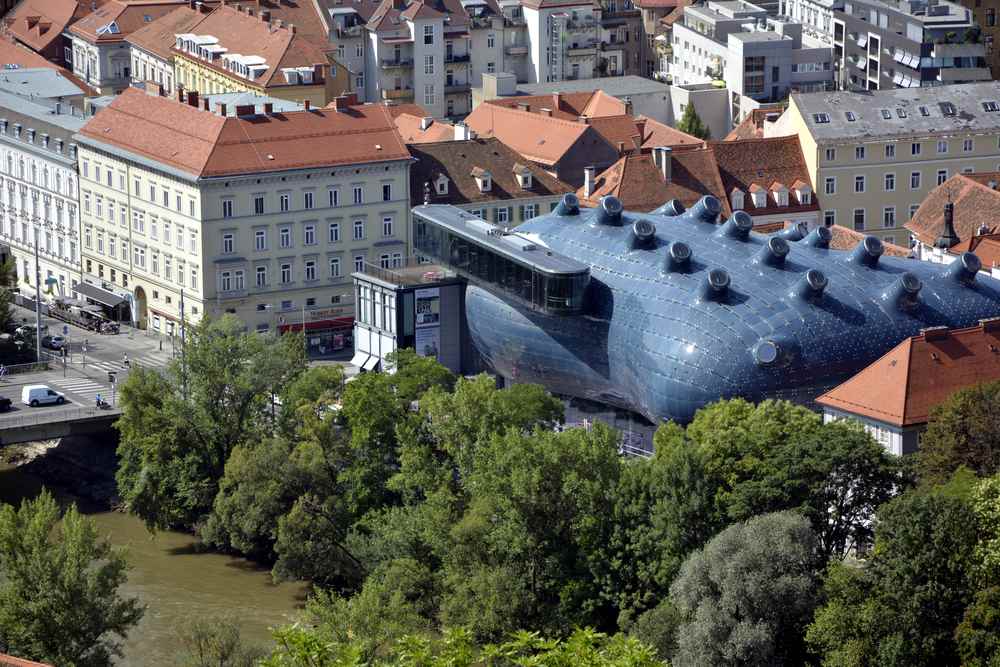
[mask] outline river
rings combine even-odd
[[[101,534],[107,536],[113,544],[127,547],[131,568],[123,594],[138,597],[147,607],[144,618],[130,634],[124,648],[126,655],[116,664],[129,667],[175,664],[179,646],[175,631],[179,624],[194,617],[232,614],[239,622],[243,637],[254,643],[270,645],[269,628],[287,622],[304,603],[306,592],[304,585],[291,583],[273,584],[268,570],[259,568],[247,560],[214,553],[197,552],[193,536],[174,532],[160,532],[153,537],[136,517],[118,512],[97,511],[88,513],[96,522]],[[17,504],[22,499],[36,496],[43,486],[42,480],[24,470],[0,465],[0,502]],[[53,493],[63,501],[75,499],[54,489]]]

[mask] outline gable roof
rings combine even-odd
[[[28,660],[5,654],[0,654],[0,667],[53,667],[46,663],[42,663]]]
[[[225,0],[227,4],[244,9],[251,9],[259,16],[261,11],[269,11],[271,23],[280,21],[282,25],[294,25],[298,37],[324,51],[330,48],[326,26],[320,14],[321,8],[318,3],[313,0]],[[370,4],[374,8],[377,2],[362,3],[351,0],[351,6],[361,11],[364,4]]]
[[[965,252],[973,252],[981,261],[983,267],[989,269],[1000,268],[1000,232],[973,236],[948,249],[949,253],[960,255]]]
[[[925,329],[921,334],[906,339],[879,359],[845,382],[819,397],[817,403],[835,409],[873,419],[899,427],[926,424],[930,411],[956,391],[976,384],[1000,379],[1000,320],[984,320],[976,327],[955,330]]]
[[[983,225],[991,232],[996,231],[1000,214],[1000,192],[989,186],[990,181],[1000,183],[1000,172],[975,174],[957,174],[932,190],[924,199],[916,213],[904,227],[925,245],[933,245],[944,229],[944,206],[950,200],[954,206],[954,218],[953,225],[960,239],[966,240],[975,235]]]
[[[829,247],[836,250],[851,250],[864,240],[867,235],[847,227],[842,226],[837,223],[828,228],[832,231],[832,236]],[[908,248],[887,242],[882,242],[883,252],[886,256],[905,257],[912,257],[911,252]]]
[[[585,92],[557,93],[542,95],[522,95],[497,98],[486,101],[482,104],[521,110],[540,115],[551,115],[551,117],[574,121],[583,116],[591,100],[599,91],[587,91]],[[618,102],[618,106],[603,98],[600,102],[594,105],[594,111],[604,115],[620,115],[625,113],[626,108],[625,103],[610,96],[607,97]],[[543,113],[542,109],[547,109],[550,113]]]
[[[362,105],[340,112],[328,108],[245,117],[223,117],[165,98],[150,95],[130,87],[83,126],[78,136],[82,144],[88,140],[128,151],[149,160],[156,161],[195,177],[211,177],[404,159],[409,156],[385,107],[378,105]]]
[[[482,104],[464,119],[469,128],[484,137],[495,136],[526,158],[544,165],[556,165],[572,147],[582,141],[605,142],[589,125],[536,114],[493,104]]]
[[[155,56],[168,61],[173,60],[172,48],[176,41],[176,34],[187,33],[205,17],[204,13],[191,9],[187,4],[176,8],[149,24],[145,25],[126,37],[127,42]]]
[[[78,19],[90,10],[88,4],[85,10],[76,0],[22,0],[3,19],[6,31],[13,35],[16,39],[38,52],[44,51],[56,41],[74,20]]]
[[[421,129],[421,125],[425,116],[416,116],[406,113],[394,115],[394,121],[397,129],[405,144],[414,144],[454,140],[455,129],[452,124],[438,120],[432,119],[430,126],[425,129]]]
[[[186,0],[143,0],[139,2],[128,2],[121,0],[107,0],[102,5],[70,26],[69,32],[92,43],[123,41],[127,36],[169,13]]]
[[[710,142],[709,146],[714,153],[725,192],[730,193],[736,188],[744,192],[754,191],[754,186],[775,192],[782,186],[788,188],[798,180],[809,185],[810,177],[797,136],[771,138],[747,139],[736,141]],[[789,206],[778,206],[773,196],[767,197],[765,207],[755,208],[751,197],[745,198],[744,209],[752,215],[768,215],[774,213],[793,213],[807,211],[816,211],[821,209],[814,191],[808,205],[799,205],[796,198],[789,194]]]
[[[572,192],[573,188],[536,166],[524,164],[519,155],[495,138],[477,138],[469,140],[428,143],[411,146],[410,151],[415,160],[410,169],[411,204],[417,205],[423,204],[425,183],[431,182],[431,203],[458,205],[479,202],[546,197]],[[474,178],[469,174],[480,173],[483,169],[491,174],[492,189],[485,193],[480,192]],[[532,173],[532,187],[528,189],[521,188],[514,174],[526,168]],[[434,184],[442,173],[449,179],[448,194],[437,195]]]
[[[622,201],[626,209],[645,212],[650,211],[673,199],[677,199],[688,208],[705,195],[712,195],[720,199],[723,216],[730,216],[731,209],[718,175],[718,167],[711,149],[703,148],[672,153],[671,176],[669,183],[665,181],[661,172],[653,162],[653,156],[649,154],[631,154],[623,156],[614,164],[596,177],[594,192],[586,198],[584,189],[577,190],[577,194],[585,205],[596,206],[601,197],[613,194]]]

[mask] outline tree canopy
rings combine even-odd
[[[924,483],[937,484],[946,481],[954,471],[963,466],[969,469],[979,476],[986,477],[1000,472],[1000,381],[976,385],[957,391],[931,411],[926,431],[921,435],[920,450],[917,456],[919,474]]]

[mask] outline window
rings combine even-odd
[[[434,59],[433,55],[424,55],[424,71],[425,75],[434,75]]]
[[[340,240],[340,224],[336,222],[330,222],[328,228],[328,243],[338,243]]]
[[[499,223],[505,223],[509,222],[509,207],[501,207],[496,209],[496,221]]]
[[[762,72],[763,63],[764,57],[760,57],[758,58],[746,58],[745,71]],[[830,123],[830,116],[826,113],[813,113],[813,121],[818,124]],[[763,92],[761,91],[747,91],[750,92]],[[760,61],[759,65],[756,61]]]
[[[364,189],[362,185],[353,186],[353,204],[364,204]]]
[[[894,228],[896,225],[896,214],[894,206],[883,207],[883,227],[888,228]]]
[[[222,201],[222,218],[232,218],[234,215],[234,203],[232,199],[226,199]]]
[[[169,205],[169,192],[165,187],[162,191],[161,196],[162,206],[168,209]],[[108,174],[109,180],[109,186],[110,184],[110,180],[111,174],[109,170]]]
[[[854,209],[853,215],[854,229],[856,231],[864,231],[865,227],[865,209],[861,208],[856,208],[858,209]]]
[[[231,272],[225,271],[220,273],[220,291],[225,292],[232,291],[232,279]]]
[[[892,115],[889,109],[880,109],[880,113],[883,118],[883,119],[890,120],[892,119]]]
[[[133,230],[140,233],[144,233],[144,214],[141,212],[133,211],[133,218],[132,222]]]
[[[340,198],[339,189],[329,189],[328,192],[328,199],[330,207],[336,207],[340,205]]]
[[[235,289],[240,291],[245,289],[245,274],[243,270],[236,270],[234,275],[235,281]]]
[[[995,101],[985,101],[981,103],[985,112],[995,112],[1000,111],[1000,105]]]
[[[254,235],[254,245],[256,251],[265,251],[267,247],[266,230],[255,230]]]
[[[141,268],[145,268],[145,249],[140,247],[133,247],[133,257],[135,265]]]
[[[942,184],[948,179],[948,174],[947,170],[937,170],[936,174],[937,180],[937,186]]]
[[[857,118],[856,114],[851,111],[846,111],[845,116],[846,120],[850,122],[855,122]],[[794,72],[799,71],[797,64],[793,63],[792,70]]]
[[[836,221],[836,212],[833,210],[829,210],[824,212],[824,225],[828,227],[833,226]]]
[[[190,271],[190,287],[193,289],[197,289],[198,285],[198,277],[197,268],[192,267]],[[195,313],[197,309],[193,307],[192,309]]]
[[[430,45],[434,43],[434,25],[425,25],[423,29],[423,43],[426,45]]]
[[[487,73],[495,73],[496,69],[496,66],[494,61],[489,61],[491,62],[487,62]]]
[[[425,84],[424,89],[424,105],[431,106],[435,104],[435,88],[433,84]]]
[[[314,193],[310,191],[304,193],[304,209],[310,209],[314,208]]]
[[[353,240],[360,240],[364,239],[364,221],[360,220],[356,220],[353,224]]]
[[[165,244],[169,245],[171,241],[171,225],[168,221],[164,221],[163,232],[163,239]]]
[[[314,224],[308,224],[304,226],[304,239],[303,241],[304,245],[316,245],[316,228]]]
[[[382,201],[388,202],[392,200],[392,188],[391,184],[382,184]]]
[[[234,251],[234,235],[230,233],[223,234],[222,246],[222,250],[223,254],[232,254]]]
[[[341,264],[340,259],[335,257],[330,259],[329,262],[330,278],[339,278],[341,275]]]
[[[289,211],[290,205],[290,195],[286,193],[279,194],[279,212],[285,212]]]
[[[177,212],[181,212],[182,204],[182,199],[180,194],[176,194],[175,197],[175,209]]]
[[[895,144],[887,144],[884,148],[884,154],[886,159],[895,159]]]
[[[263,215],[265,211],[264,198],[264,194],[254,194],[252,200],[253,198],[253,210],[255,215]]]
[[[826,177],[824,182],[825,194],[830,195],[834,195],[836,192],[836,177]]]
[[[974,151],[974,139],[968,138],[963,140],[963,152],[969,153]]]
[[[918,142],[912,142],[911,145],[911,156],[919,156],[921,153],[921,144]]]
[[[156,198],[156,191],[155,184],[151,183],[149,185],[149,201],[155,204]]]
[[[305,281],[316,281],[316,260],[306,260],[305,263]]]
[[[945,140],[937,140],[937,153],[942,154],[948,154],[948,142]]]
[[[913,190],[919,189],[921,185],[921,172],[911,172],[910,179],[910,189]]]
[[[393,218],[388,216],[382,218],[382,233],[383,237],[391,237],[393,234]]]
[[[523,220],[528,220],[538,215],[538,209],[537,204],[524,205]]]
[[[255,270],[255,283],[256,287],[261,288],[266,287],[267,283],[267,268],[264,266],[258,266]]]
[[[912,204],[909,208],[909,218],[912,219],[915,215],[918,210],[920,205],[918,204]]]
[[[197,244],[197,238],[195,230],[190,230],[189,235],[189,248],[190,252],[194,253],[198,251]]]
[[[380,260],[379,262],[380,268],[387,269],[391,268],[391,262],[390,255],[387,253],[380,255]]]
[[[865,146],[857,146],[855,150],[855,156],[856,160],[864,160],[866,152]]]
[[[854,192],[859,193],[865,193],[865,176],[855,176],[854,183]]]
[[[364,268],[364,255],[356,255],[354,258],[354,268],[355,272],[363,272]]]
[[[884,177],[884,190],[887,192],[895,192],[895,173],[887,173]]]
[[[280,267],[280,280],[282,284],[287,284],[291,282],[291,264],[287,263],[283,263]]]
[[[290,227],[282,227],[279,231],[279,244],[281,248],[290,248],[292,245],[292,233]]]
[[[825,155],[826,161],[835,161],[836,157],[836,148],[825,148]]]

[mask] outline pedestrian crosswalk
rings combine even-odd
[[[109,398],[110,394],[110,388],[95,381],[88,378],[61,378],[50,381],[52,386],[57,390],[70,394],[70,398],[83,401],[85,405],[94,401],[99,393],[105,398]]]
[[[107,361],[88,358],[85,365],[87,369],[97,369],[104,372],[111,371],[120,372],[128,370],[121,360]],[[140,366],[144,368],[150,368],[161,369],[167,366],[168,360],[161,357],[144,356],[134,357],[130,357],[131,366]],[[83,358],[79,355],[74,355],[73,364],[79,366],[83,367]]]

